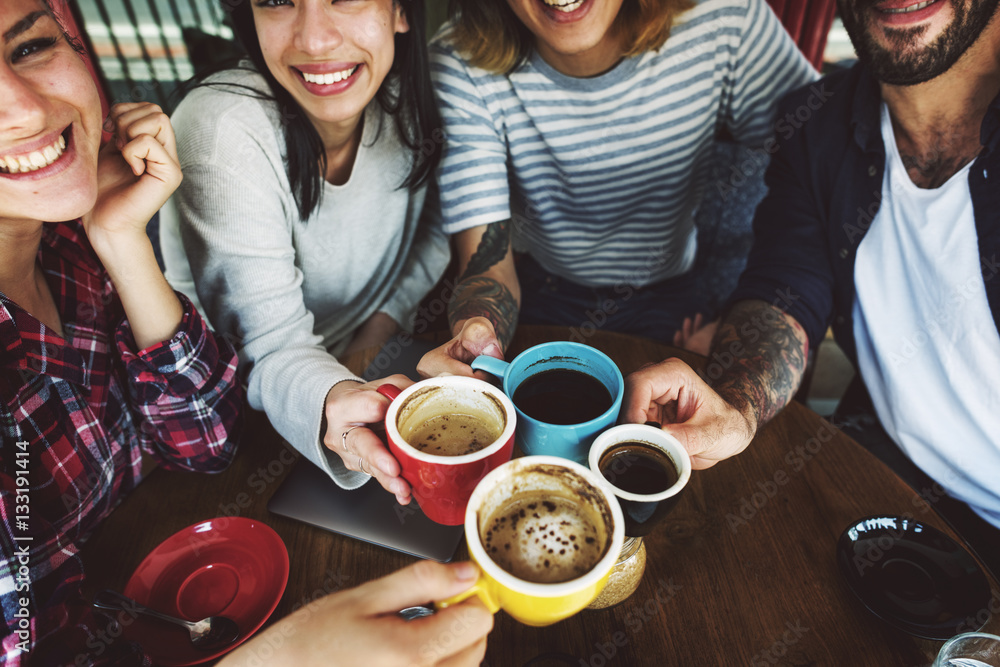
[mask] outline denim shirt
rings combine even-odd
[[[774,304],[796,319],[805,328],[812,350],[816,348],[830,325],[837,341],[857,369],[857,358],[852,311],[855,298],[854,266],[858,248],[880,207],[886,155],[880,128],[880,85],[860,63],[849,70],[832,75],[788,95],[779,107],[775,142],[767,147],[772,159],[765,178],[769,191],[755,213],[754,228],[755,239],[746,268],[730,301],[758,299]],[[1000,95],[992,101],[980,129],[983,148],[969,171],[969,185],[972,197],[982,275],[993,319],[1000,333],[1000,111]]]

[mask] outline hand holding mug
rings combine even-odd
[[[328,393],[325,404],[325,413],[327,428],[323,438],[324,445],[340,456],[346,468],[374,476],[383,488],[396,496],[397,501],[402,505],[409,504],[411,497],[411,487],[400,475],[401,469],[399,464],[376,433],[368,426],[384,420],[390,400],[376,391],[378,386],[388,383],[398,388],[406,388],[414,383],[404,375],[394,375],[383,379],[364,384],[348,381],[338,382]]]
[[[725,400],[688,365],[679,359],[671,358],[657,364],[645,367],[629,375],[625,380],[625,397],[622,408],[622,421],[641,424],[651,420],[662,424],[664,430],[681,442],[691,457],[691,464],[694,469],[704,469],[741,452],[748,446],[756,431],[756,424]]]
[[[456,336],[444,344],[425,354],[416,368],[422,378],[435,377],[444,373],[455,375],[474,377],[485,380],[487,376],[483,373],[475,373],[470,365],[477,356],[483,355],[503,360],[503,353],[492,323],[484,317],[475,317],[467,319],[462,328]]]

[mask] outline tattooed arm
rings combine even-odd
[[[514,333],[517,323],[520,295],[520,289],[515,270],[511,245],[511,224],[509,220],[477,227],[460,233],[455,237],[460,273],[455,293],[449,307],[449,321],[453,339],[424,356],[417,369],[422,376],[429,377],[445,372],[462,375],[474,375],[469,365],[476,356],[483,354],[501,358]]]
[[[506,349],[512,337],[516,326],[519,305],[520,291],[514,267],[511,245],[511,222],[507,220],[465,231],[456,237],[456,245],[460,263],[460,275],[455,295],[449,307],[449,323],[453,334],[458,335],[467,320],[474,317],[484,317],[492,324],[501,349]]]
[[[635,372],[627,378],[624,401],[625,419],[631,422],[657,421],[669,432],[680,440],[690,454],[694,468],[706,468],[743,451],[759,429],[790,401],[801,381],[808,350],[807,334],[797,321],[777,308],[763,301],[741,301],[733,306],[718,329],[704,374],[711,384],[678,358],[673,358]]]
[[[792,399],[802,379],[808,355],[808,338],[802,326],[793,318],[774,306],[762,301],[740,301],[733,306],[720,326],[713,341],[712,351],[720,355],[731,353],[734,363],[715,380],[711,380],[717,361],[713,361],[706,370],[712,385],[719,395],[751,421],[755,430],[766,423]]]

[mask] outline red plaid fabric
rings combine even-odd
[[[0,516],[4,522],[0,534],[0,596],[6,624],[0,662],[11,665],[36,664],[90,664],[95,649],[89,614],[79,591],[83,575],[78,547],[140,479],[141,452],[154,456],[166,468],[213,472],[223,470],[232,460],[240,426],[241,391],[236,373],[237,357],[231,345],[211,332],[186,298],[180,296],[185,312],[179,331],[171,340],[137,352],[119,297],[78,223],[45,224],[39,256],[62,319],[65,340],[0,293]]]

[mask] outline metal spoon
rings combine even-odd
[[[211,651],[229,645],[238,639],[240,634],[239,628],[233,620],[222,616],[213,616],[194,622],[184,620],[147,608],[134,600],[112,590],[106,589],[96,594],[92,604],[96,608],[108,611],[123,611],[130,615],[143,614],[184,627],[188,630],[192,645],[201,650]]]

